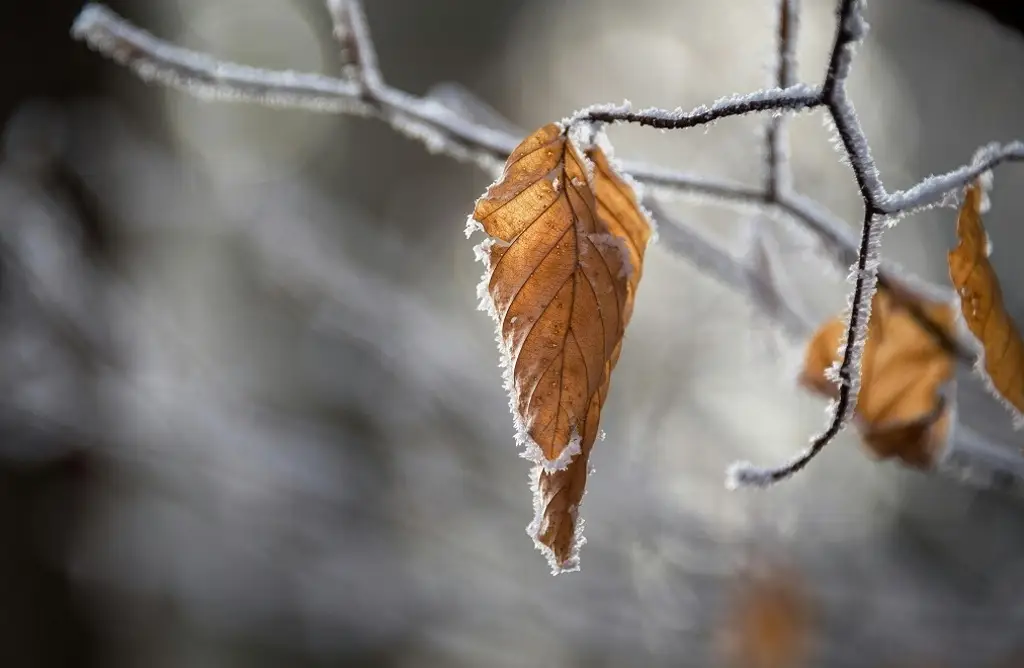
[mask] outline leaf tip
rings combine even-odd
[[[535,547],[546,559],[551,569],[551,575],[555,576],[560,574],[580,571],[580,551],[587,541],[583,533],[585,522],[579,515],[579,504],[571,506],[566,510],[573,525],[573,536],[560,555],[555,541],[545,538],[549,523],[546,495],[541,483],[541,477],[545,472],[542,466],[538,465],[530,471],[530,487],[533,494],[534,517],[526,528],[526,533],[533,541]]]

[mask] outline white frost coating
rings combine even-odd
[[[563,128],[570,128],[582,121],[584,121],[594,114],[607,114],[620,115],[630,113],[632,109],[632,104],[628,99],[624,99],[621,104],[603,103],[596,104],[585,107],[562,119],[559,124]]]
[[[985,214],[991,209],[991,199],[990,192],[993,186],[994,180],[993,171],[989,170],[979,175],[977,180],[980,190],[979,214]],[[993,249],[991,238],[986,228],[985,231],[985,257],[987,258],[991,256]]]
[[[72,35],[103,55],[131,68],[145,81],[160,83],[205,100],[252,102],[270,106],[383,118],[399,132],[425,144],[431,152],[443,153],[461,161],[470,161],[492,172],[500,165],[494,154],[510,154],[520,139],[505,132],[467,121],[434,100],[417,98],[386,87],[374,73],[376,67],[362,68],[362,81],[343,80],[318,74],[260,69],[225,61],[163,41],[129,23],[104,6],[92,4],[82,10],[72,28]],[[363,48],[359,57],[375,62],[371,49]]]
[[[518,412],[513,372],[512,351],[509,344],[502,335],[501,316],[488,289],[493,269],[490,263],[490,249],[495,245],[509,245],[508,242],[494,237],[489,237],[473,248],[476,260],[485,264],[485,271],[477,287],[478,309],[486,312],[490,315],[496,326],[496,341],[499,353],[499,366],[502,370],[503,386],[509,397],[509,408],[512,416],[516,443],[522,450],[520,456],[551,472],[559,471],[567,468],[572,459],[581,452],[582,438],[574,425],[571,430],[569,441],[558,456],[548,460],[539,444],[530,436],[528,426],[524,417]]]
[[[836,90],[834,111],[837,123],[841,123],[849,136],[846,145],[846,151],[851,165],[863,180],[863,186],[866,190],[865,195],[870,203],[876,206],[885,201],[888,197],[880,178],[876,164],[873,159],[868,142],[863,132],[853,104],[848,99],[844,88],[840,86]]]
[[[963,187],[982,174],[990,170],[998,164],[1008,160],[1024,160],[1024,143],[1016,141],[1002,146],[996,143],[989,144],[977,151],[971,164],[950,171],[940,175],[932,175],[910,188],[892,193],[882,204],[882,209],[888,213],[905,212],[909,213],[927,208],[944,198],[950,191]]]
[[[836,92],[841,92],[849,75],[856,49],[867,34],[869,27],[864,17],[863,0],[853,0],[858,5],[843,18],[842,27],[852,39],[840,47],[833,55],[832,67],[834,65],[833,78],[836,85]]]
[[[361,3],[356,0],[327,0],[327,8],[332,17],[334,26],[334,34],[344,44],[349,38],[353,42],[357,52],[358,75],[363,85],[370,89],[378,89],[384,84],[378,65],[376,53]]]
[[[688,110],[681,107],[669,110],[654,107],[641,109],[633,112],[630,103],[617,105],[609,104],[592,105],[579,110],[561,122],[566,126],[571,126],[599,115],[624,116],[630,114],[654,121],[663,121],[681,125],[689,123],[708,126],[721,118],[763,111],[795,110],[812,106],[817,103],[818,87],[802,84],[797,84],[786,88],[773,88],[746,93],[721,97],[710,105],[702,105]],[[753,106],[759,109],[749,109]]]
[[[553,576],[563,573],[580,571],[580,551],[587,541],[583,534],[585,520],[579,517],[579,508],[582,503],[568,509],[574,523],[574,535],[570,548],[569,556],[561,563],[552,549],[540,541],[540,535],[547,529],[547,523],[544,517],[545,501],[539,484],[542,467],[538,466],[531,470],[530,477],[530,486],[533,496],[534,517],[526,528],[526,532],[532,539],[536,548],[548,561]]]
[[[578,123],[568,127],[565,133],[568,141],[574,150],[583,167],[588,187],[593,188],[595,166],[585,152],[592,146],[594,131],[593,124],[589,123]],[[579,187],[583,184],[575,184]]]
[[[144,81],[157,83],[181,90],[206,100],[255,102],[271,106],[298,108],[321,112],[340,112],[359,115],[370,115],[373,109],[359,98],[359,89],[356,84],[320,75],[288,71],[271,71],[219,60],[201,53],[169,44],[126,22],[109,9],[100,5],[88,5],[78,16],[71,29],[72,36],[87,43],[94,50],[135,71]]]
[[[464,232],[467,239],[471,237],[476,231],[485,232],[483,225],[470,214],[467,218],[467,220]]]

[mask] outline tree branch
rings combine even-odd
[[[766,144],[767,172],[765,191],[767,198],[772,201],[777,201],[782,192],[789,192],[791,185],[791,177],[788,159],[788,139],[786,135],[785,116],[780,115],[771,117],[766,130]],[[796,62],[795,54],[799,15],[799,0],[779,0],[779,14],[777,34],[777,57],[774,86],[787,89],[795,84]]]
[[[763,485],[785,478],[805,466],[848,422],[854,410],[872,296],[879,284],[895,292],[926,300],[951,299],[952,290],[932,286],[880,263],[878,244],[884,222],[923,208],[950,203],[948,198],[980,174],[1002,163],[1024,159],[1024,143],[993,147],[968,165],[924,180],[905,190],[887,194],[845,86],[856,48],[868,30],[863,14],[863,0],[839,0],[835,37],[824,80],[818,88],[794,82],[794,49],[798,8],[795,0],[779,0],[777,85],[769,89],[730,97],[690,110],[632,109],[623,105],[598,105],[576,112],[566,122],[634,123],[665,129],[689,128],[744,114],[768,112],[774,114],[768,130],[768,176],[764,191],[641,164],[623,163],[627,174],[659,191],[708,198],[733,206],[775,209],[800,221],[818,237],[840,266],[853,268],[849,277],[853,282],[847,331],[837,374],[840,394],[828,426],[802,455],[784,467],[762,470],[742,466],[734,467],[732,482]],[[471,121],[431,97],[417,97],[387,86],[379,71],[368,28],[358,0],[326,0],[338,36],[347,54],[352,76],[343,80],[316,74],[263,70],[223,61],[161,41],[99,5],[88,5],[77,18],[71,33],[104,55],[129,66],[145,80],[159,82],[205,98],[256,102],[273,106],[376,117],[435,152],[474,162],[494,173],[521,139],[508,132]],[[859,238],[818,204],[789,191],[786,182],[785,142],[781,114],[825,107],[833,122],[864,202],[864,218]],[[959,355],[972,355],[962,341],[952,341],[919,310],[914,315],[945,346]],[[675,246],[677,251],[687,243],[700,243],[691,238]]]
[[[327,0],[327,7],[332,19],[335,36],[341,45],[344,57],[354,70],[353,76],[364,91],[379,91],[384,89],[383,78],[378,65],[376,52],[361,5],[351,0]]]
[[[668,110],[653,108],[631,111],[628,105],[596,105],[583,109],[566,120],[566,126],[581,122],[627,123],[667,130],[683,129],[710,124],[727,117],[770,111],[777,114],[786,111],[802,111],[815,108],[823,104],[820,90],[801,84],[796,84],[785,88],[772,88],[741,95],[734,95],[721,98],[709,106],[701,106],[688,111],[682,109]]]

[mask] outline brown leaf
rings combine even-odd
[[[727,610],[728,615],[719,631],[719,649],[727,664],[741,668],[794,668],[805,664],[813,634],[814,607],[804,588],[802,580],[796,573],[784,568],[773,566],[754,573],[745,574],[739,581],[736,593]]]
[[[582,523],[576,518],[585,488],[590,452],[599,432],[599,419],[632,309],[650,228],[633,190],[614,170],[599,147],[589,149],[586,156],[593,162],[593,175],[588,174],[588,164],[557,124],[545,126],[522,142],[507,160],[503,175],[477,203],[472,219],[491,237],[478,247],[478,255],[487,266],[480,297],[498,325],[498,343],[519,444],[525,447],[524,456],[538,464],[532,475],[536,516],[528,529],[556,572],[577,569]]]
[[[874,297],[868,335],[862,359],[862,375],[855,415],[855,422],[865,443],[874,454],[882,459],[894,457],[909,465],[920,468],[931,468],[944,441],[948,428],[949,413],[940,396],[941,387],[953,377],[954,359],[888,290],[880,289]],[[845,318],[834,318],[821,327],[808,343],[801,382],[820,394],[834,398],[838,396],[836,385],[826,377],[826,370],[839,360],[838,345],[847,328]],[[924,314],[951,336],[954,332],[954,312],[946,305],[915,302]],[[914,298],[901,294],[901,301]]]
[[[959,295],[962,315],[970,331],[979,341],[984,351],[982,363],[993,390],[1010,409],[1017,423],[1024,418],[1024,343],[1017,328],[1005,309],[998,277],[988,259],[989,243],[981,218],[981,206],[983,195],[980,184],[975,183],[967,188],[957,223],[958,246],[947,254],[950,278]]]

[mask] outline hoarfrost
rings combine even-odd
[[[481,223],[474,218],[472,214],[467,217],[466,224],[464,232],[467,239],[471,237],[476,231],[484,232],[484,228]]]
[[[254,102],[269,106],[299,108],[319,112],[339,112],[364,116],[373,114],[372,107],[360,99],[358,84],[321,75],[289,71],[271,71],[219,60],[207,55],[165,43],[145,31],[126,24],[117,14],[100,5],[88,5],[78,16],[71,29],[72,36],[87,43],[91,48],[121,64],[130,67],[142,80],[182,90],[201,99],[237,102]]]

